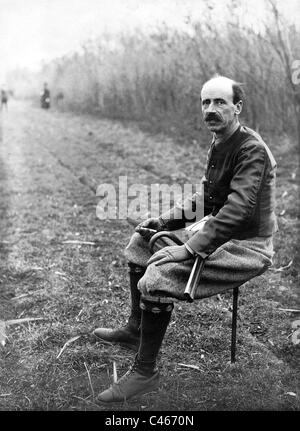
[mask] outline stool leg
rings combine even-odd
[[[236,345],[236,339],[237,319],[238,299],[239,288],[237,287],[233,289],[233,300],[232,319],[232,327],[231,346],[231,363],[235,363]]]

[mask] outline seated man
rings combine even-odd
[[[205,259],[204,267],[194,299],[199,299],[220,293],[241,285],[252,278],[261,274],[272,264],[273,250],[272,236],[277,229],[275,213],[275,179],[276,163],[268,147],[257,133],[239,123],[239,117],[243,103],[243,92],[240,84],[228,78],[217,76],[205,83],[201,91],[202,114],[207,127],[213,134],[213,139],[209,149],[203,182],[204,190],[204,222],[198,231],[184,229],[186,210],[193,209],[197,198],[196,194],[181,206],[177,205],[171,210],[158,218],[151,218],[139,224],[124,253],[129,261],[132,305],[131,313],[127,325],[117,330],[102,328],[95,329],[94,334],[98,339],[125,344],[137,352],[134,361],[128,372],[109,388],[101,393],[98,398],[101,402],[111,402],[122,401],[158,388],[159,375],[156,366],[156,359],[171,317],[174,299],[184,301],[184,290],[196,256]],[[171,230],[183,240],[184,245],[161,245],[153,255],[149,248],[149,229],[159,230]]]

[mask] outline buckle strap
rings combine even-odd
[[[145,311],[149,311],[156,314],[167,312],[171,312],[173,310],[174,306],[173,302],[165,302],[151,301],[144,298],[142,298],[140,302],[140,308]]]

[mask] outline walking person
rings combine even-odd
[[[8,108],[7,105],[8,99],[7,92],[3,89],[1,89],[1,110],[3,110],[5,106],[6,112]]]
[[[44,109],[49,109],[50,107],[50,91],[47,83],[44,83],[43,92],[42,90],[41,97],[41,107]]]
[[[209,146],[205,174],[202,179],[204,190],[204,217],[200,225],[195,224],[195,229],[186,228],[187,214],[194,209],[198,197],[197,193],[181,205],[177,205],[169,211],[158,218],[149,218],[138,225],[125,250],[129,266],[131,298],[131,313],[127,322],[123,327],[115,329],[105,328],[96,328],[93,333],[96,339],[123,344],[136,352],[135,358],[129,370],[116,382],[97,396],[99,401],[108,403],[126,400],[157,389],[159,384],[159,372],[157,366],[157,359],[174,307],[174,301],[185,300],[184,290],[196,257],[205,259],[204,268],[195,295],[195,300],[211,296],[241,285],[252,278],[262,274],[272,264],[273,250],[273,235],[277,229],[275,211],[275,187],[276,163],[270,150],[259,134],[239,122],[244,100],[244,93],[241,85],[233,80],[222,76],[212,78],[203,85],[201,92],[201,103],[204,122],[212,134],[212,141]],[[149,249],[149,229],[160,230],[170,230],[183,241],[183,245],[172,244],[167,246],[161,243],[153,254]]]

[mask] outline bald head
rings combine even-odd
[[[243,92],[239,84],[229,78],[221,76],[218,76],[211,79],[204,84],[201,91],[202,113],[203,111],[204,120],[211,131],[221,135],[227,131],[238,122],[238,116],[242,109],[243,99]]]
[[[244,101],[244,93],[241,84],[229,78],[222,76],[217,76],[212,78],[205,83],[202,88],[201,95],[202,99],[202,91],[214,89],[214,91],[219,92],[225,92],[226,96],[231,96],[234,104],[235,104],[241,100]]]

